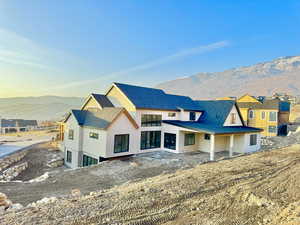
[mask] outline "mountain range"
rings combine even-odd
[[[211,99],[228,96],[240,96],[246,93],[257,96],[266,95],[271,95],[276,92],[285,93],[293,95],[300,95],[300,56],[290,56],[286,57],[281,57],[269,62],[259,63],[254,65],[230,69],[222,72],[218,72],[200,73],[190,76],[165,82],[156,86],[162,89],[169,93],[189,96],[196,99]]]
[[[11,119],[35,119],[40,121],[47,120],[57,120],[62,119],[65,114],[72,109],[80,108],[84,101],[84,98],[74,97],[69,97],[47,96],[42,96],[40,97],[28,97],[6,98],[0,98],[0,118]]]

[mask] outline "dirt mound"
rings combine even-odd
[[[0,218],[0,224],[71,224],[75,225],[92,224],[152,225],[156,224],[173,225],[195,224],[202,225],[269,225],[286,224],[290,225],[299,224],[300,174],[300,145],[289,148],[259,153],[228,160],[204,164],[188,170],[179,170],[173,174],[166,174],[147,179],[136,183],[126,184],[107,190],[84,196],[80,196],[61,199],[51,203],[23,209],[17,212],[9,212]]]

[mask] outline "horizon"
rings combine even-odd
[[[186,3],[179,1],[159,1],[155,3],[125,0],[115,5],[116,1],[66,2],[49,1],[41,3],[31,0],[22,5],[16,0],[0,2],[0,72],[1,76],[0,91],[0,98],[30,96],[34,97],[51,95],[69,97],[83,97],[90,93],[103,93],[108,85],[114,82],[126,83],[149,87],[154,87],[160,83],[202,73],[220,72],[240,67],[245,67],[264,62],[268,62],[281,57],[300,55],[300,47],[298,43],[300,32],[297,28],[300,20],[300,2],[293,0],[283,2],[274,0],[271,9],[267,3],[256,0],[249,2],[224,1],[216,3],[209,1],[200,1],[193,0]]]

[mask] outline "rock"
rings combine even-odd
[[[80,197],[81,195],[81,191],[78,189],[72,189],[71,192],[72,197]]]

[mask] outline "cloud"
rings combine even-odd
[[[117,78],[122,75],[126,75],[126,74],[149,69],[168,63],[184,58],[189,56],[206,53],[206,52],[210,52],[221,48],[227,47],[230,43],[227,41],[219,41],[221,42],[217,42],[206,45],[203,45],[192,48],[185,49],[171,55],[163,57],[146,63],[135,66],[119,71],[107,74],[102,75],[98,78],[89,80],[80,81],[76,81],[66,84],[59,86],[58,86],[51,88],[51,90],[58,89],[65,89],[74,87],[78,87],[99,82],[109,81],[113,79]]]

